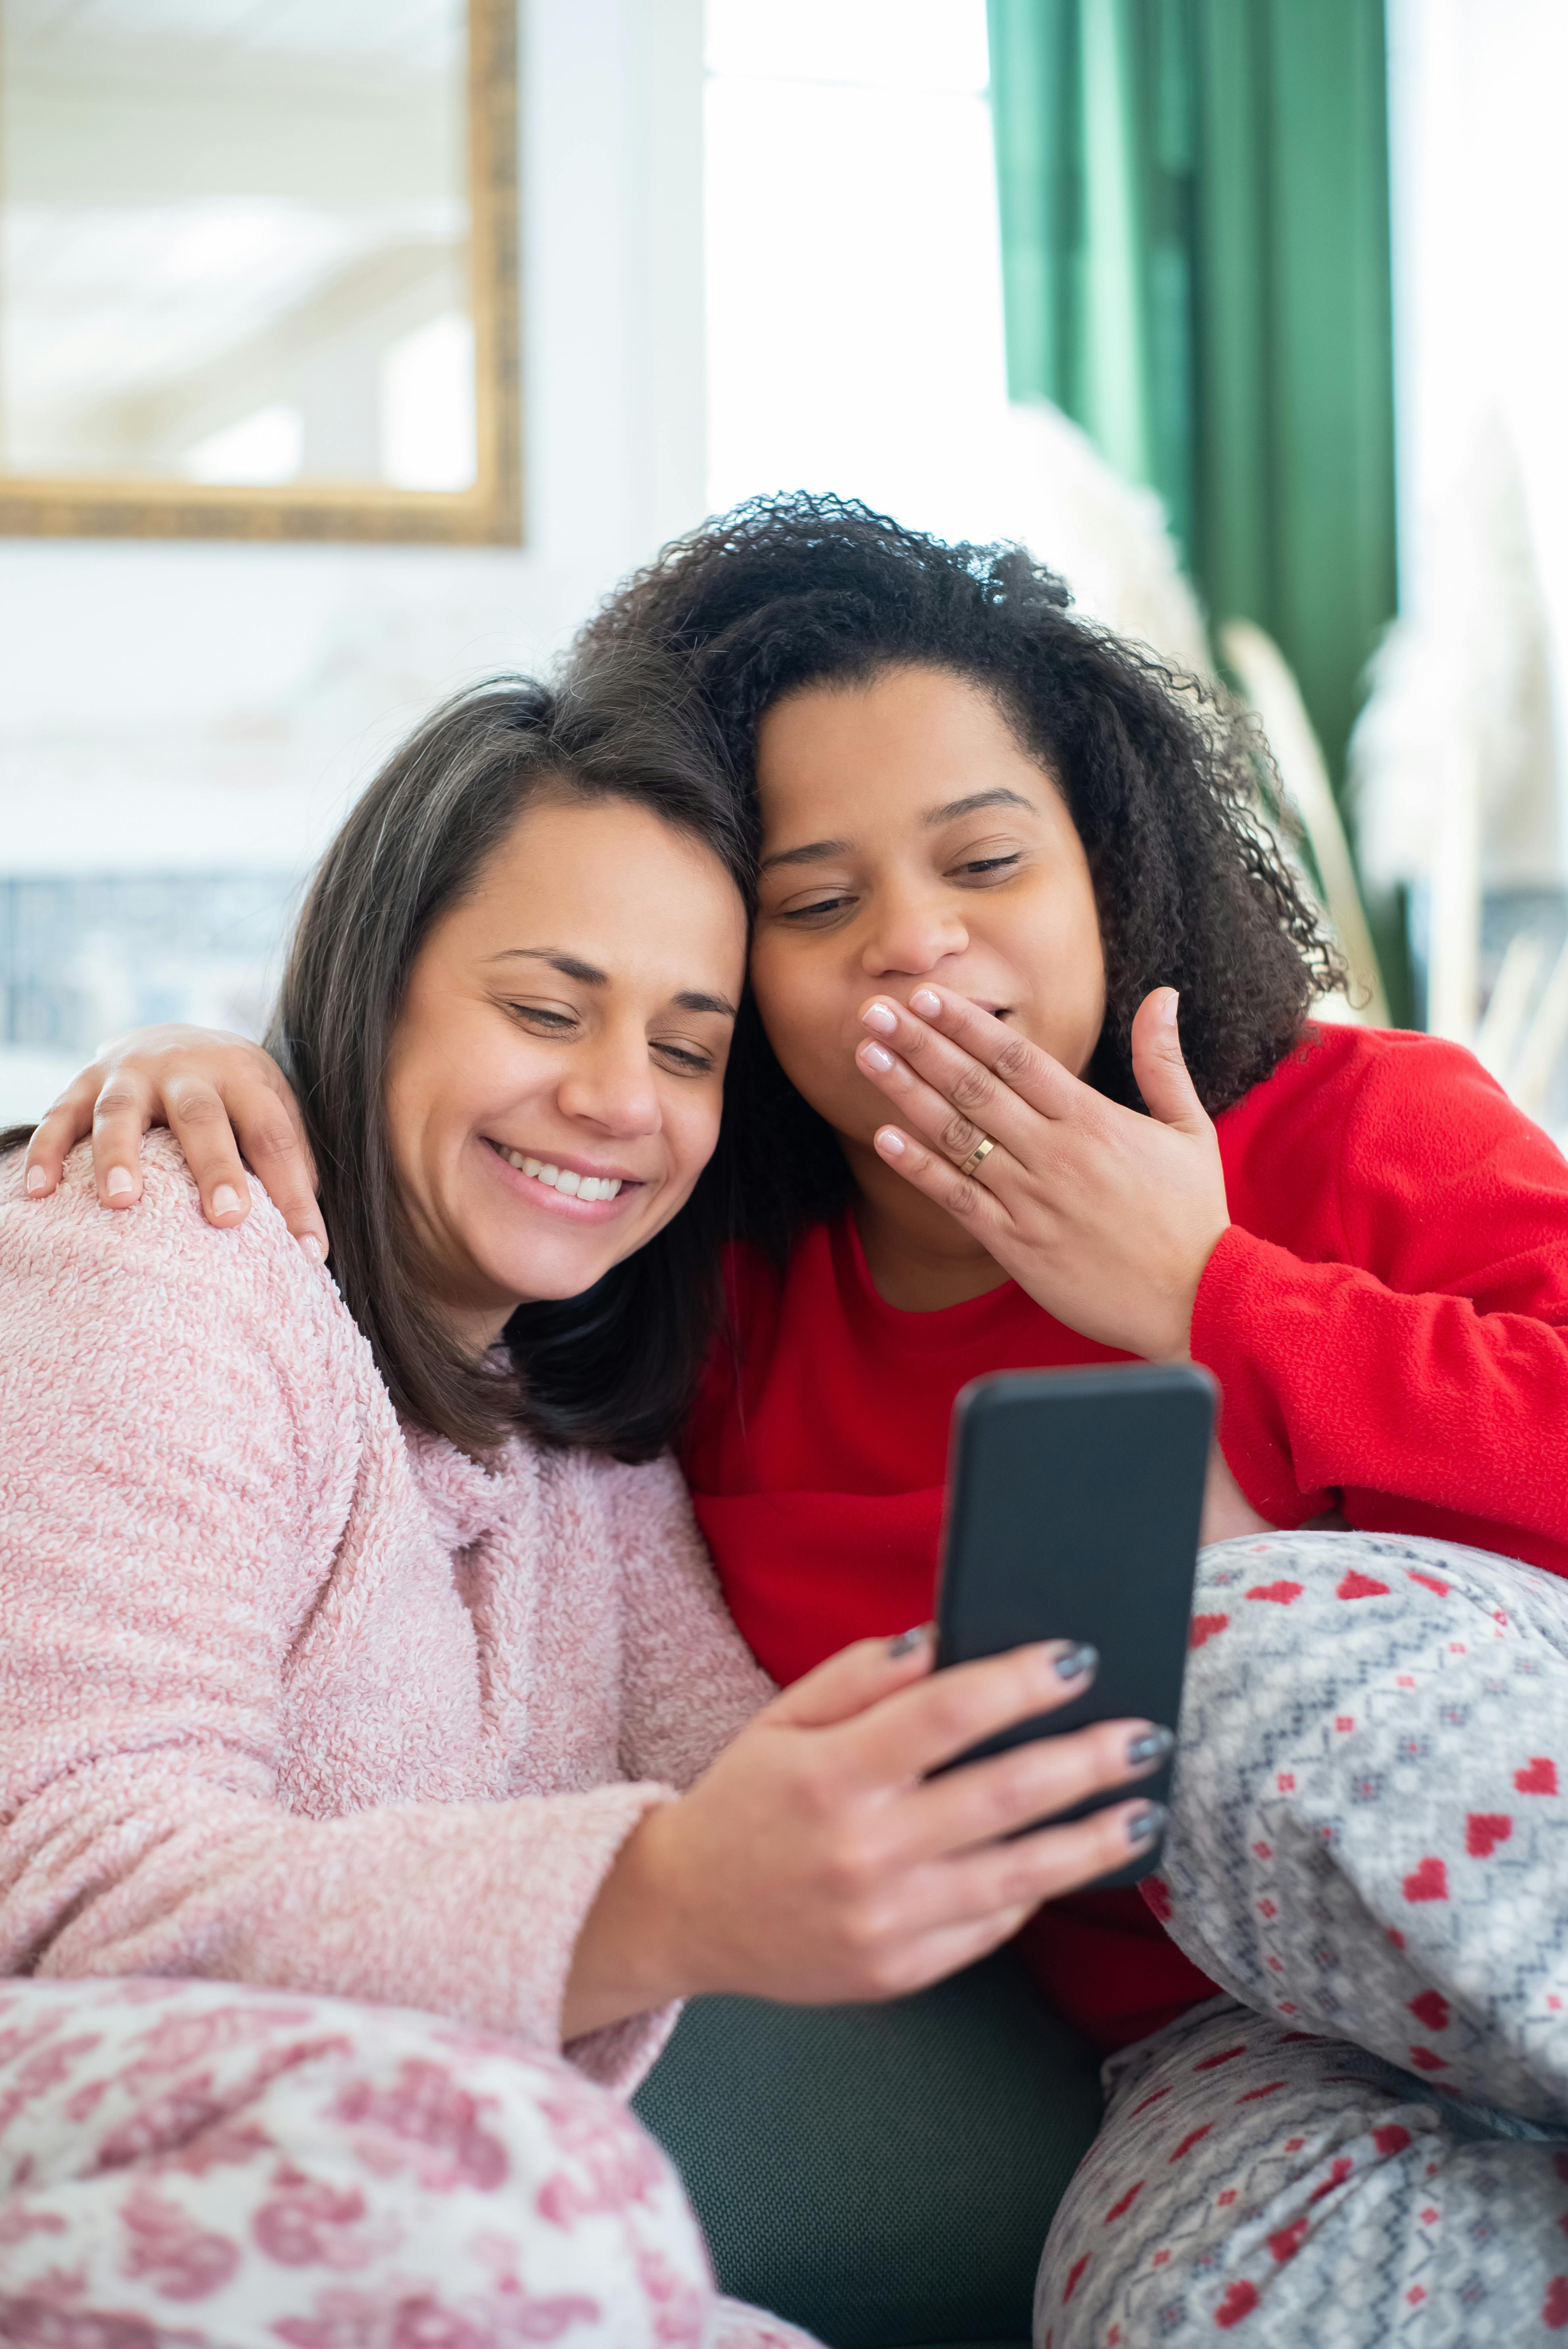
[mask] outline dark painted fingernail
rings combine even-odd
[[[1135,1846],[1151,1842],[1163,1831],[1168,1816],[1166,1806],[1158,1804],[1148,1804],[1132,1816],[1127,1824],[1128,1841]]]
[[[1099,1652],[1092,1644],[1081,1643],[1060,1654],[1055,1661],[1055,1670],[1060,1679],[1068,1682],[1094,1675],[1099,1661]]]
[[[1169,1728],[1157,1726],[1134,1737],[1129,1743],[1127,1758],[1130,1765],[1137,1766],[1167,1759],[1174,1749],[1175,1738]]]
[[[922,1624],[906,1630],[888,1641],[888,1653],[890,1659],[898,1660],[909,1655],[927,1643],[929,1633],[929,1625]]]

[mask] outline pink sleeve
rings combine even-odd
[[[725,1605],[682,1478],[674,1461],[667,1458],[647,1466],[611,1472],[610,1530],[623,1574],[626,1628],[620,1763],[628,1777],[659,1779],[683,1790],[778,1690],[747,1647]]]
[[[1310,1261],[1233,1225],[1214,1253],[1199,1290],[1191,1350],[1218,1374],[1224,1392],[1223,1447],[1253,1506],[1277,1524],[1298,1524],[1341,1494],[1370,1496],[1352,1520],[1483,1541],[1568,1573],[1568,1164],[1466,1053],[1428,1042],[1420,1051],[1392,1050],[1372,1062],[1337,1141],[1336,1261]]]
[[[667,1790],[645,1784],[500,1803],[415,1803],[312,1820],[281,1804],[285,1658],[329,1577],[358,1484],[388,1473],[371,1442],[351,1326],[265,1201],[238,1232],[212,1232],[183,1174],[150,1149],[146,1201],[123,1216],[101,1211],[78,1172],[50,1202],[21,1203],[12,1173],[0,1177],[0,1273],[5,1302],[0,1400],[0,1969],[58,1976],[134,1973],[208,1975],[423,2009],[555,2048],[566,1978],[581,1923],[626,1835]],[[578,2043],[576,2060],[618,2085],[647,2064],[669,2024],[666,2013]]]

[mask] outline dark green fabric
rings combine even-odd
[[[920,2344],[1027,2342],[1034,2274],[1050,2219],[1100,2119],[1096,2056],[1045,2009],[1012,1952],[915,1997],[881,2006],[807,2009],[723,1997],[694,2000],[633,2104],[679,2168],[705,2230],[722,2290],[777,2311],[838,2349],[920,2349]]]
[[[1270,632],[1290,658],[1334,773],[1340,773],[1364,665],[1395,605],[1394,431],[1384,0],[988,0],[1011,396],[1049,398],[1083,424],[1117,470],[1160,491],[1214,621],[1248,617]]]

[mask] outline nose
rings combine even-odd
[[[619,1034],[608,1029],[574,1051],[557,1089],[557,1104],[564,1116],[619,1140],[632,1140],[658,1131],[661,1123],[660,1107],[646,1037],[640,1032]]]
[[[877,892],[861,956],[863,972],[874,984],[896,976],[927,977],[945,959],[966,952],[969,943],[967,926],[945,892],[914,884],[885,887]]]

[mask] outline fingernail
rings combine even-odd
[[[859,1057],[865,1064],[883,1072],[890,1071],[894,1065],[893,1057],[881,1045],[872,1042],[864,1042],[859,1049]]]
[[[237,1211],[241,1205],[238,1192],[232,1186],[223,1184],[213,1192],[212,1205],[214,1215],[225,1215]]]
[[[106,1195],[115,1197],[130,1193],[133,1187],[132,1176],[127,1169],[121,1166],[115,1166],[109,1171],[105,1185]]]
[[[319,1266],[324,1260],[323,1251],[319,1242],[313,1234],[301,1235],[300,1246],[309,1259]]]
[[[1080,1643],[1057,1655],[1054,1662],[1058,1678],[1069,1682],[1095,1673],[1099,1661],[1099,1651],[1092,1644]]]
[[[897,1030],[897,1019],[893,1011],[885,1004],[872,1003],[862,1014],[864,1024],[883,1035],[893,1035]]]
[[[934,991],[928,988],[916,990],[911,999],[911,1008],[923,1017],[929,1018],[939,1014],[942,1009],[940,999]]]
[[[883,1129],[878,1131],[875,1138],[877,1147],[885,1156],[897,1157],[904,1154],[906,1145],[903,1137],[894,1130]]]
[[[39,1166],[33,1166],[27,1170],[26,1180],[26,1191],[31,1195],[39,1194],[46,1189],[48,1179],[45,1170]]]
[[[922,1624],[906,1630],[888,1640],[887,1651],[890,1659],[899,1660],[916,1651],[927,1643],[929,1634],[929,1625]]]
[[[1163,1023],[1173,1027],[1177,1021],[1179,999],[1177,990],[1168,989],[1164,992],[1159,1009],[1159,1016]]]
[[[1127,1756],[1129,1765],[1137,1766],[1166,1759],[1174,1749],[1175,1738],[1170,1730],[1162,1726],[1158,1726],[1136,1735],[1129,1743]]]
[[[1163,1831],[1168,1816],[1166,1806],[1158,1804],[1149,1804],[1132,1816],[1127,1822],[1128,1842],[1136,1846],[1147,1844],[1154,1839]]]

